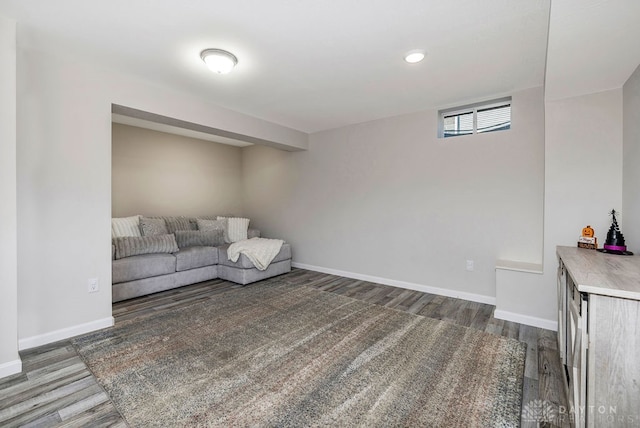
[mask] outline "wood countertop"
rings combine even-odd
[[[577,248],[578,247],[557,246],[557,255],[561,258],[579,291],[589,293],[635,300],[640,301],[640,256],[627,256],[606,254],[593,250]]]

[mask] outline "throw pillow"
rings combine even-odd
[[[172,218],[166,218],[165,220],[167,228],[169,233],[173,233],[180,230],[196,230],[197,226],[195,223],[191,222],[189,218],[181,217],[174,217]]]
[[[213,230],[211,231],[176,231],[175,235],[178,247],[182,249],[183,248],[198,246],[219,246],[224,244],[223,230]]]
[[[198,218],[196,219],[198,230],[205,231],[210,231],[219,230],[224,232],[226,223],[225,220],[212,220],[206,219]]]
[[[166,224],[164,219],[150,218],[142,217],[140,220],[140,228],[143,236],[151,236],[164,235],[169,234]]]
[[[171,234],[166,235],[127,237],[117,237],[112,240],[115,247],[115,258],[119,259],[132,256],[144,254],[165,253],[173,253],[179,251],[176,241],[175,236]]]
[[[236,242],[242,240],[247,240],[247,235],[248,227],[250,220],[246,218],[229,217],[229,218],[222,217],[218,217],[218,220],[226,220],[227,222],[225,230],[225,242],[230,243]]]
[[[139,225],[139,221],[140,217],[138,214],[134,216],[121,218],[112,218],[112,238],[128,236],[141,236]]]
[[[225,217],[220,217],[220,215],[217,219],[217,221],[221,221],[223,225],[223,232],[224,242],[227,243],[231,243],[228,233],[228,219]]]
[[[219,215],[199,215],[201,216],[197,216],[197,218],[205,220],[216,220],[218,216]]]

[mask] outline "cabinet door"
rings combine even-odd
[[[559,259],[557,274],[557,288],[558,320],[558,330],[557,332],[558,348],[562,364],[566,365],[566,343],[565,338],[567,326],[567,306],[566,293],[567,289],[566,278],[566,269],[562,260],[563,259]]]
[[[590,324],[589,337],[591,342],[589,346],[589,396],[587,406],[596,409],[587,415],[588,426],[598,427],[638,427],[640,422],[640,337],[640,301],[597,295],[589,295],[589,320]]]
[[[588,309],[587,302],[581,298],[581,294],[573,285],[572,281],[569,279],[567,285],[567,300],[568,312],[566,340],[567,346],[566,364],[569,375],[569,394],[570,406],[577,410],[576,417],[576,426],[585,426],[585,421],[584,414],[580,414],[578,409],[583,409],[586,403],[587,359],[587,348],[588,344],[586,324],[586,314]]]

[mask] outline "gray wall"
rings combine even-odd
[[[307,142],[306,134],[231,111],[215,105],[203,98],[197,98],[143,79],[79,62],[77,58],[67,56],[64,50],[53,53],[41,51],[19,41],[30,40],[30,29],[18,26],[17,67],[17,164],[18,256],[18,317],[19,347],[32,347],[110,325],[112,321],[110,231],[111,205],[111,105],[116,104],[210,127],[304,148]],[[100,278],[100,292],[88,294],[87,287],[88,278]]]
[[[544,275],[539,287],[523,291],[522,298],[532,303],[541,318],[556,319],[557,290],[556,273],[557,266],[556,245],[575,246],[583,227],[590,224],[594,229],[600,248],[604,242],[610,222],[609,211],[614,208],[618,211],[622,205],[622,89],[613,90],[558,100],[545,102],[546,122],[545,151],[545,223],[544,240],[545,244]]]
[[[622,215],[624,219],[621,226],[628,248],[635,253],[640,253],[640,65],[623,86],[623,198]]]
[[[242,213],[242,148],[120,124],[112,124],[112,217],[120,217],[138,214],[147,215],[179,215],[192,216],[229,213],[238,214]]]
[[[545,102],[545,136],[544,249],[543,275],[512,271],[506,276],[511,282],[501,284],[500,288],[507,292],[499,297],[499,310],[511,312],[506,318],[517,322],[532,323],[541,327],[555,329],[557,324],[557,266],[556,245],[575,246],[582,228],[589,224],[594,228],[601,247],[610,223],[608,212],[613,208],[620,207],[622,202],[622,89],[608,91]]]
[[[495,296],[495,261],[501,258],[539,263],[542,259],[542,233],[544,154],[544,116],[542,87],[513,93],[513,127],[510,131],[442,139],[437,139],[437,111],[429,111],[366,123],[311,135],[309,152],[286,153],[256,146],[243,149],[245,212],[266,235],[283,237],[293,243],[295,262],[321,267],[491,297]],[[475,271],[467,272],[464,265],[467,259],[475,260]]]
[[[0,378],[20,371],[21,363],[18,355],[17,322],[17,205],[16,182],[16,22],[0,17],[0,201],[0,356]]]

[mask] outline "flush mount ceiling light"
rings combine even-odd
[[[409,63],[417,63],[423,60],[425,56],[425,55],[424,51],[411,51],[404,56],[404,60]]]
[[[227,51],[219,49],[207,49],[201,52],[201,57],[211,71],[220,74],[227,74],[236,66],[238,61],[235,55]]]

